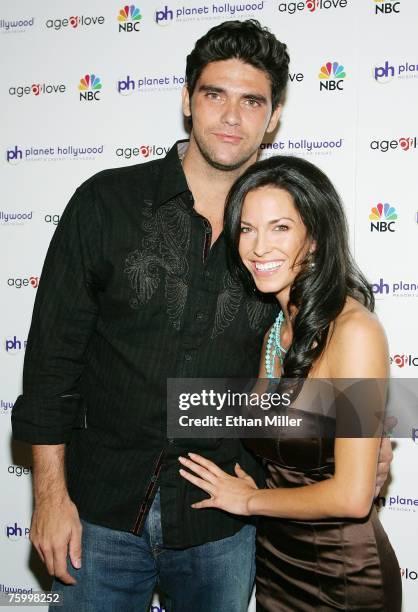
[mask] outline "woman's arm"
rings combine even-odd
[[[191,456],[194,461],[183,458],[179,461],[197,475],[182,470],[182,475],[191,482],[202,488],[211,495],[210,499],[194,504],[194,508],[216,507],[233,513],[251,515],[262,515],[301,520],[309,520],[333,517],[340,518],[360,518],[367,515],[372,503],[376,477],[377,458],[380,445],[380,438],[365,438],[361,439],[339,438],[335,442],[335,475],[328,480],[306,486],[289,489],[269,489],[257,490],[254,485],[244,478],[242,471],[238,474],[238,478],[226,474],[211,462],[196,455]],[[364,311],[356,309],[354,313],[343,315],[336,325],[325,354],[330,378],[344,378],[351,379],[366,378],[385,379],[388,374],[388,354],[386,340],[383,330],[375,317]]]

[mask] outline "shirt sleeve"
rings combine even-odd
[[[95,328],[98,311],[96,296],[99,281],[95,272],[99,268],[102,250],[102,227],[91,184],[87,183],[77,190],[64,211],[48,249],[37,293],[26,350],[23,375],[23,394],[18,397],[12,412],[13,438],[35,444],[58,444],[70,442],[73,428],[81,425],[84,420],[78,388],[78,384],[83,371],[87,346]]]

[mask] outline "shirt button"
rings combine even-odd
[[[187,352],[186,354],[185,352],[185,360],[187,361],[191,361],[192,357],[191,353]]]

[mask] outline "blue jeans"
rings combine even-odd
[[[63,591],[64,606],[58,608],[63,612],[146,612],[149,608],[153,591],[156,586],[163,594],[166,612],[246,612],[251,594],[255,572],[255,528],[247,524],[236,534],[228,538],[181,550],[162,547],[162,537],[159,493],[157,493],[144,526],[143,534],[139,537],[130,533],[110,529],[83,521],[82,550],[82,568],[76,571],[67,560],[68,572],[77,579],[77,585],[66,585],[55,579],[52,587],[52,591]],[[159,612],[157,605],[152,612]]]

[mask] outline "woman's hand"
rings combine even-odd
[[[202,489],[210,495],[210,498],[191,505],[197,509],[210,507],[224,510],[233,514],[249,516],[248,501],[253,494],[257,487],[253,479],[237,464],[235,466],[236,477],[231,476],[222,470],[215,464],[211,461],[199,455],[192,453],[188,453],[189,458],[179,457],[180,463],[186,467],[194,474],[182,469],[179,470],[182,477]]]

